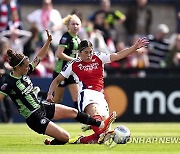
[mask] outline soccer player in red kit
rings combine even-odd
[[[53,93],[57,85],[63,80],[71,75],[73,75],[79,84],[78,103],[78,110],[83,111],[96,119],[102,120],[106,119],[109,115],[109,110],[108,105],[104,97],[103,91],[104,85],[103,74],[104,68],[104,64],[119,60],[126,57],[130,54],[134,52],[138,49],[144,47],[148,44],[148,40],[145,38],[139,38],[135,43],[135,44],[128,48],[123,50],[116,53],[109,54],[105,54],[100,52],[98,53],[94,53],[92,43],[86,40],[81,41],[79,48],[79,57],[69,62],[63,69],[60,73],[52,82],[49,89],[48,94],[47,100],[53,102]],[[99,137],[105,133],[101,129],[97,127],[91,126],[91,127],[94,132],[92,135],[78,138],[74,143],[85,143],[83,144],[102,142],[103,138]],[[111,116],[116,116],[114,112]]]

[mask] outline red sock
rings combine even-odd
[[[83,137],[80,141],[82,144],[88,144],[97,143],[99,136],[99,135],[95,133],[93,134],[92,135]]]
[[[100,128],[95,126],[92,126],[91,124],[91,128],[95,133],[96,134],[98,135],[101,134]],[[93,116],[94,119],[102,121],[102,117],[100,115],[97,115]]]

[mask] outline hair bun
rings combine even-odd
[[[15,56],[16,53],[11,49],[8,49],[7,52],[8,57],[13,58],[11,57]]]

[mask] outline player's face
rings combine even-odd
[[[82,60],[86,62],[90,62],[92,59],[93,53],[93,49],[90,47],[86,47],[88,48],[83,49],[79,54]]]
[[[81,25],[81,21],[77,18],[72,19],[74,18],[72,18],[69,23],[68,29],[69,27],[69,32],[74,35],[77,35],[78,31],[79,32]]]
[[[26,75],[28,73],[29,69],[29,58],[28,58],[23,61],[23,65],[19,66],[21,71],[21,75]]]

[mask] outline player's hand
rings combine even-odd
[[[48,41],[50,41],[51,43],[52,39],[52,35],[48,32],[50,31],[46,29],[46,32],[48,37]]]
[[[136,50],[142,48],[143,47],[147,47],[147,46],[149,42],[146,37],[142,37],[144,38],[139,38],[134,45],[136,48]]]
[[[53,103],[54,102],[54,98],[53,95],[48,95],[46,101]]]

